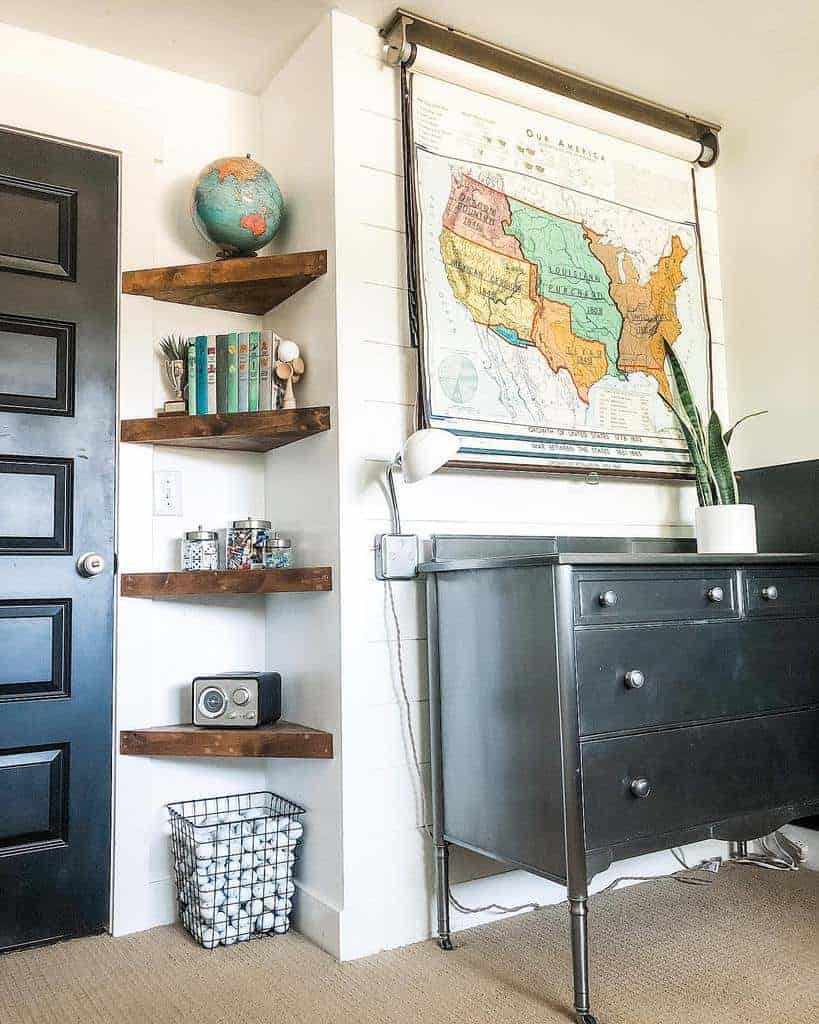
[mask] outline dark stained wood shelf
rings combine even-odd
[[[127,294],[146,296],[163,301],[251,314],[262,315],[275,307],[327,271],[327,250],[309,252],[226,259],[197,264],[130,271],[122,273],[122,290]]]
[[[185,415],[171,415],[139,419],[123,420],[121,424],[121,440],[125,442],[147,444],[163,444],[172,446],[259,452],[266,452],[330,429],[330,411],[328,407],[310,407],[303,409],[189,416]]]
[[[120,732],[120,754],[128,755],[194,757],[274,757],[328,759],[333,757],[333,737],[331,733],[283,720],[275,723],[250,729],[234,728],[203,728],[191,725],[175,725]]]
[[[276,569],[124,573],[121,577],[121,595],[125,597],[164,598],[218,594],[258,594],[324,592],[332,590],[332,572],[330,567],[310,567],[306,568]]]

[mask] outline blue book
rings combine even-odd
[[[189,415],[195,415],[197,411],[196,386],[197,381],[196,376],[196,338],[188,338],[187,366],[187,411]]]
[[[203,415],[208,413],[208,387],[207,336],[197,336],[195,340],[196,354],[196,408],[197,414]]]

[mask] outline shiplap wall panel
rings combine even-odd
[[[410,758],[404,708],[399,693],[396,634],[385,586],[373,577],[373,537],[390,529],[383,467],[415,427],[418,362],[409,340],[398,75],[380,64],[381,43],[375,30],[337,12],[334,18],[334,69],[337,233],[343,247],[338,269],[341,513],[342,678],[344,786],[344,908],[342,914],[342,956],[350,958],[424,938],[433,929],[430,846],[418,820],[418,784]],[[580,477],[527,474],[443,472],[412,487],[398,480],[403,529],[427,538],[433,533],[640,535],[690,537],[695,499],[688,484],[606,479],[595,487]],[[422,582],[406,581],[392,584],[401,633],[405,681],[412,705],[412,720],[425,763],[428,757],[425,594]],[[719,298],[713,173],[700,175],[699,198],[705,217],[706,272]],[[498,871],[496,864],[459,851],[453,854],[453,882]],[[721,301],[712,304],[716,341],[723,341]],[[714,378],[722,389],[725,376],[717,368]],[[721,343],[715,351],[715,364],[723,360]]]

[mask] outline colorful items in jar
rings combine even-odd
[[[273,534],[269,542],[266,563],[268,568],[290,568],[292,565],[292,546],[290,538],[281,538],[276,530]]]
[[[266,558],[268,546],[272,535],[270,520],[248,518],[234,521],[227,534],[226,565],[228,569],[249,570],[266,568]]]

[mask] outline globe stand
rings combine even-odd
[[[216,259],[223,260],[254,257],[257,257],[257,252],[238,253],[227,250],[219,250],[216,255]]]

